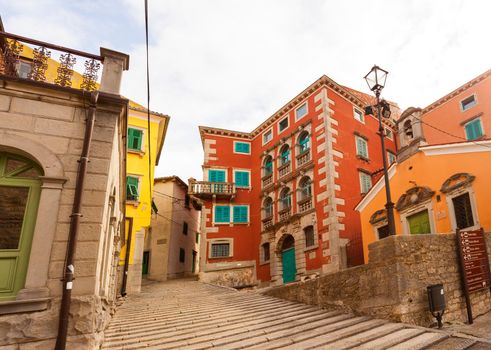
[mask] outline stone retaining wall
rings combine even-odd
[[[369,264],[322,276],[316,279],[273,288],[265,291],[267,295],[328,308],[339,308],[380,318],[424,326],[430,325],[434,320],[429,311],[426,290],[427,285],[443,283],[447,307],[444,316],[444,322],[467,322],[467,311],[462,289],[455,234],[434,234],[430,235],[408,236],[404,235],[394,236],[372,243],[369,247]],[[471,293],[473,315],[477,316],[491,310],[491,300],[490,290]],[[491,233],[485,233],[488,255],[491,251]]]

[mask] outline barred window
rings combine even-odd
[[[474,222],[471,204],[470,200],[469,193],[465,193],[452,199],[457,228],[462,229],[469,227],[474,226]]]
[[[315,245],[315,239],[313,226],[308,226],[304,229],[305,239],[305,246],[307,247],[311,247]]]
[[[263,262],[266,262],[270,260],[270,244],[268,243],[263,243],[261,247],[262,249],[262,257]]]
[[[230,255],[230,244],[228,243],[212,243],[211,246],[211,257],[214,258],[229,257]]]

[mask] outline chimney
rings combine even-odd
[[[120,96],[120,91],[122,76],[122,72],[128,70],[129,66],[129,55],[101,47],[100,50],[100,54],[103,58],[103,68],[101,82],[100,91],[115,94]]]

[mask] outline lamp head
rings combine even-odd
[[[380,91],[384,88],[388,72],[388,71],[385,70],[381,68],[376,65],[374,65],[370,71],[364,78],[366,81],[371,91],[380,93]]]

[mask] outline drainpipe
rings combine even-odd
[[[123,277],[121,290],[121,294],[123,297],[126,295],[127,279],[129,264],[130,257],[131,243],[132,236],[133,222],[133,217],[126,217],[126,221],[127,219],[129,223],[128,232],[128,236],[126,244],[125,260],[124,262]]]
[[[66,345],[70,306],[74,275],[74,257],[76,250],[77,237],[79,228],[80,217],[82,216],[81,210],[82,206],[82,199],[89,158],[88,158],[93,134],[95,119],[96,107],[99,94],[96,90],[90,94],[90,100],[89,113],[86,122],[85,132],[82,152],[80,158],[75,190],[74,202],[73,204],[70,225],[63,282],[63,291],[61,303],[58,332],[56,344],[56,350],[65,350]]]

